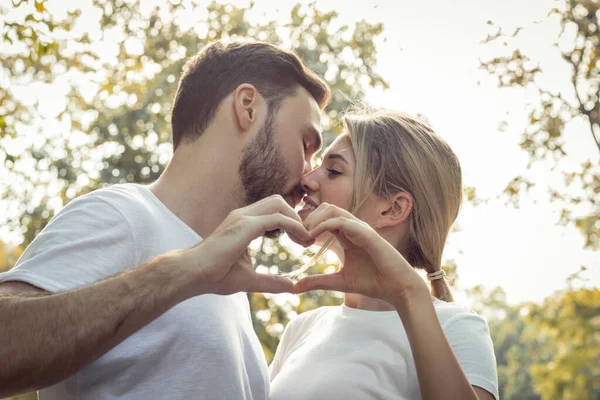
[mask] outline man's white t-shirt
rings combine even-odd
[[[41,400],[68,399],[96,400],[123,399],[133,400],[160,399],[234,399],[263,400],[269,396],[268,369],[262,348],[253,328],[246,294],[241,293],[229,296],[201,295],[180,303],[73,376],[39,393]],[[95,191],[74,200],[61,210],[29,246],[13,269],[0,275],[0,282],[15,281],[26,282],[53,293],[82,287],[127,269],[134,268],[167,251],[192,247],[202,240],[196,233],[179,219],[143,185],[125,184]],[[40,331],[40,335],[52,333]]]
[[[333,399],[356,400],[379,399],[414,400],[421,399],[418,379],[411,349],[401,321],[396,311],[368,311],[343,306],[323,307],[300,315],[289,323],[285,330],[270,368],[271,386],[271,400],[299,400],[303,399],[320,400]],[[499,399],[495,356],[486,321],[472,311],[456,304],[435,300],[434,305],[444,332],[469,382],[490,392]]]

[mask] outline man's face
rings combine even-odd
[[[310,162],[315,153],[319,151],[322,142],[321,133],[321,112],[318,105],[312,96],[304,89],[299,87],[295,96],[288,97],[282,101],[276,114],[267,117],[265,122],[256,136],[246,147],[239,168],[240,178],[245,191],[245,203],[250,204],[274,194],[280,194],[293,208],[299,203],[303,194],[300,184],[300,180],[303,174],[310,171]]]

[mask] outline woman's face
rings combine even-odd
[[[324,202],[335,205],[344,209],[348,209],[352,200],[354,188],[355,160],[354,154],[347,135],[343,133],[333,142],[323,155],[321,165],[303,176],[300,182],[306,194],[304,198],[304,206],[299,213],[299,215],[303,221],[314,209]],[[317,238],[316,244],[322,244],[327,238]]]

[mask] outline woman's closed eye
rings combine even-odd
[[[341,173],[340,171],[330,168],[325,169],[328,171],[328,176],[331,178],[341,175],[342,175],[342,171]]]

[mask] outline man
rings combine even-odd
[[[162,176],[150,187],[128,184],[95,191],[70,202],[33,241],[14,269],[0,276],[0,397],[40,389],[40,399],[267,399],[269,388],[267,367],[258,338],[253,331],[245,291],[283,292],[293,290],[293,284],[285,278],[255,273],[247,250],[248,243],[265,232],[272,236],[285,229],[296,242],[308,245],[312,241],[293,208],[303,196],[298,181],[310,167],[310,159],[321,146],[320,115],[330,96],[329,88],[293,54],[262,42],[223,44],[213,43],[188,62],[180,80],[172,111],[174,156]]]

